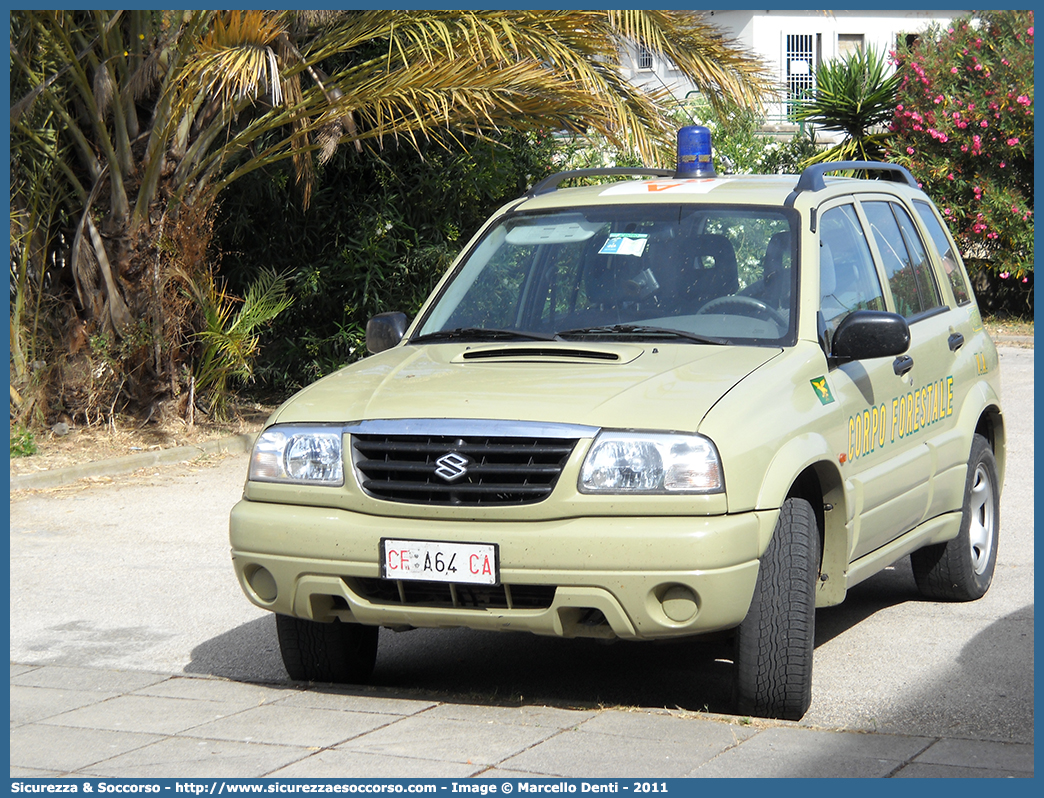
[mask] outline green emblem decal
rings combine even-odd
[[[828,384],[825,375],[811,380],[810,382],[818,398],[822,405],[826,405],[835,401]]]

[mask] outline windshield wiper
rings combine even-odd
[[[412,338],[409,343],[423,343],[454,340],[458,341],[467,340],[483,341],[488,340],[531,340],[552,341],[556,339],[555,335],[528,332],[519,330],[469,327],[460,327],[447,330],[442,330],[429,333]]]
[[[614,336],[619,335],[646,338],[675,338],[698,343],[717,345],[727,345],[727,339],[703,336],[679,330],[646,325],[622,324],[617,324],[559,331],[557,335],[562,338],[575,337],[579,338],[584,337]]]

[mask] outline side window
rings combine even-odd
[[[904,208],[895,203],[880,201],[862,203],[882,258],[884,269],[896,306],[896,311],[908,319],[943,305],[933,278],[930,262],[912,221]]]
[[[928,203],[916,200],[914,204],[919,216],[927,229],[940,255],[945,275],[952,289],[958,304],[965,304],[971,301],[971,294],[964,271],[959,257],[954,250],[940,220],[932,207]]]
[[[848,314],[859,309],[885,310],[882,288],[874,266],[870,248],[853,206],[843,205],[825,211],[820,222],[820,305],[828,331],[832,333]]]

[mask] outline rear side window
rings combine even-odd
[[[903,207],[895,203],[882,201],[863,202],[864,209],[880,253],[885,272],[896,306],[896,311],[908,319],[942,306],[939,291],[933,277],[931,265],[912,219]]]
[[[950,244],[950,240],[932,207],[928,203],[916,200],[914,204],[919,216],[927,229],[939,253],[946,278],[952,289],[957,302],[962,305],[971,301],[971,294],[965,273],[959,258]]]

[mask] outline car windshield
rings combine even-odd
[[[796,323],[792,308],[796,290],[796,214],[788,209],[745,206],[659,205],[599,206],[546,213],[512,214],[496,223],[461,262],[428,311],[412,342],[476,340],[587,339],[659,340],[683,343],[779,345],[793,342]]]

